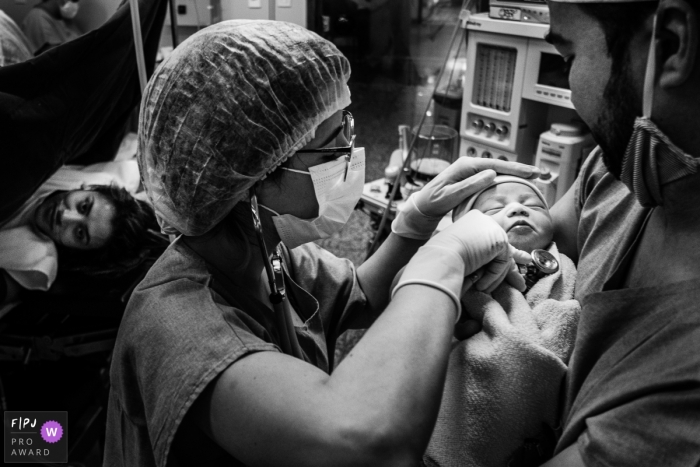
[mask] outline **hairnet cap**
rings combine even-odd
[[[494,178],[493,182],[489,185],[465,200],[453,210],[452,220],[456,221],[473,208],[476,201],[483,192],[497,185],[504,183],[519,183],[527,186],[532,189],[546,207],[548,205],[544,196],[537,186],[529,180],[514,176],[506,175],[499,175]]]
[[[275,21],[234,20],[219,23],[200,31],[184,41],[156,71],[145,89],[140,115],[138,156],[143,182],[164,233],[204,234],[221,221],[246,194],[251,187],[313,138],[316,126],[351,103],[347,83],[350,73],[349,62],[333,44],[301,26]]]

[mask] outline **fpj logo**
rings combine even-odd
[[[5,411],[4,416],[4,463],[32,463],[55,462],[67,462],[68,443],[67,436],[67,412],[53,411],[49,412],[35,411]]]

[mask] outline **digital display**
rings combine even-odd
[[[541,85],[548,86],[555,88],[570,90],[567,66],[564,60],[561,56],[555,54],[542,52],[541,55],[539,71],[537,83]]]

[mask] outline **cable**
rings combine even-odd
[[[196,17],[197,27],[197,29],[198,31],[202,29],[201,21],[200,18],[197,5],[197,1],[196,0],[192,0],[193,5]]]
[[[461,28],[461,21],[458,21],[453,32],[444,62],[432,91],[431,95],[425,110],[422,115],[416,131],[413,135],[401,168],[394,183],[375,236],[370,245],[365,260],[366,260],[374,253],[377,247],[390,212],[399,187],[401,178],[404,172],[409,165],[415,144],[418,138],[426,117],[434,98],[437,88],[440,83],[452,50],[458,32]],[[474,0],[464,0],[461,10],[465,10],[470,7]],[[455,68],[454,66],[450,73],[450,82]],[[429,138],[432,138],[434,127],[433,125]],[[457,52],[458,56],[462,42],[461,40]]]
[[[138,0],[129,0],[131,11],[131,15],[135,49],[136,54],[137,68],[139,79],[141,93],[143,94],[147,81],[145,59],[139,11]]]

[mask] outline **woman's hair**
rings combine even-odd
[[[115,209],[115,215],[112,224],[112,234],[104,246],[94,250],[79,250],[57,245],[59,261],[59,271],[76,272],[92,275],[102,275],[119,276],[139,266],[149,255],[154,249],[167,247],[168,242],[167,238],[159,233],[159,229],[152,207],[145,202],[134,198],[123,188],[112,185],[92,185],[84,189],[97,192],[105,196],[111,202]]]

